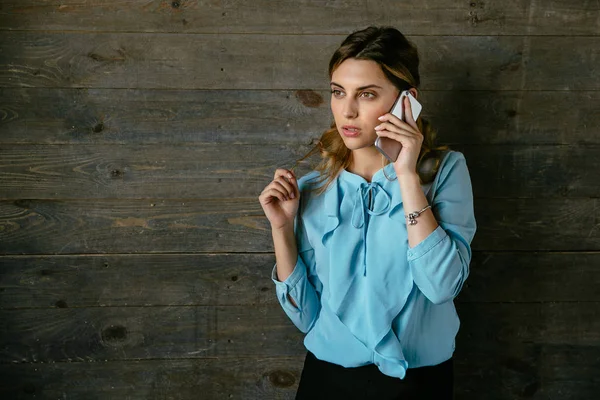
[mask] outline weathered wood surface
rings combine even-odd
[[[2,376],[14,376],[19,385],[3,384],[3,390],[11,392],[22,390],[43,390],[50,383],[44,378],[56,371],[69,371],[72,364],[79,371],[91,369],[96,380],[115,372],[100,372],[109,367],[129,374],[141,367],[156,371],[168,366],[164,384],[178,385],[178,374],[188,375],[178,365],[184,364],[191,373],[203,373],[209,369],[222,374],[223,369],[231,371],[226,377],[243,387],[257,381],[256,371],[280,388],[282,384],[273,382],[275,376],[286,376],[285,388],[297,384],[305,350],[301,344],[302,336],[277,306],[265,307],[166,307],[120,308],[110,307],[77,309],[1,311],[3,324],[10,324],[14,333],[19,335],[19,342],[6,340],[1,355],[5,363],[0,369],[13,371]],[[521,394],[527,397],[557,395],[567,384],[580,396],[598,389],[600,381],[596,379],[582,379],[581,371],[593,371],[597,368],[599,333],[598,303],[459,304],[458,311],[463,323],[457,341],[456,363],[457,373],[457,393],[464,393],[467,398],[480,398],[482,391],[497,388],[493,398],[501,399]],[[142,376],[129,376],[129,384],[144,388],[147,384]],[[240,365],[240,370],[232,371],[231,364]],[[218,396],[217,388],[212,388],[211,396]],[[252,361],[254,367],[245,366],[246,361]],[[67,385],[63,390],[77,390]],[[573,331],[586,333],[573,336]],[[281,357],[271,357],[279,352]],[[75,325],[72,321],[84,321]],[[11,360],[17,363],[7,364]]]
[[[0,363],[18,362],[87,361],[169,358],[264,357],[299,355],[304,351],[301,332],[292,324],[279,305],[243,306],[102,307],[0,310],[0,337],[3,345],[0,349]]]
[[[600,253],[592,252],[567,252],[563,253],[549,252],[474,252],[470,267],[470,274],[457,300],[460,302],[597,302],[600,298]]]
[[[501,342],[489,343],[489,347],[469,348],[470,342],[465,342],[460,348],[458,343],[455,355],[455,394],[457,399],[489,400],[521,399],[525,398],[538,400],[557,399],[579,400],[584,399],[595,399],[600,390],[600,383],[595,374],[598,368],[598,359],[600,355],[597,345],[558,345],[538,343],[511,343]],[[480,323],[485,323],[483,319]]]
[[[325,35],[287,35],[249,34],[215,35],[211,34],[83,33],[15,32],[9,31],[2,34],[0,63],[4,65],[0,72],[0,87],[54,87],[193,89],[323,89],[328,88],[327,64],[331,55],[344,37]],[[597,37],[493,36],[422,36],[413,38],[421,54],[420,74],[423,78],[421,89],[431,90],[598,90],[600,86],[600,73],[596,66]]]
[[[274,284],[269,277],[276,260],[272,253],[264,254],[179,254],[72,256],[50,256],[38,257],[26,256],[12,257],[8,256],[0,257],[0,309],[63,307],[131,306],[254,305],[277,304]]]
[[[107,398],[139,400],[190,399],[206,398],[223,399],[293,399],[300,376],[304,355],[293,357],[272,358],[162,359],[135,361],[100,361],[92,362],[0,364],[1,385],[0,394],[3,398],[18,399],[51,399],[62,398],[102,399]],[[519,345],[495,346],[483,352],[457,350],[455,365],[456,398],[468,400],[499,400],[521,398],[541,400],[558,398],[568,400],[594,399],[600,388],[600,383],[594,374],[600,354],[596,346]]]
[[[294,356],[304,354],[303,334],[292,324],[279,305],[247,306],[110,307],[0,310],[0,335],[3,345],[0,351],[0,361],[4,363],[19,362],[54,362],[147,359],[166,358],[259,357]],[[504,346],[527,344],[573,346],[600,346],[600,308],[597,302],[543,303],[458,303],[457,310],[462,322],[457,346],[467,354]]]
[[[455,356],[457,399],[594,399],[600,391],[600,304],[598,295],[600,242],[597,173],[600,74],[597,65],[600,8],[596,3],[553,0],[494,2],[391,2],[375,1],[318,2],[296,1],[273,2],[144,1],[120,2],[9,0],[0,5],[0,398],[171,399],[293,399],[305,355],[301,335],[278,306],[270,276],[274,258],[269,227],[256,198],[277,166],[288,166],[330,122],[327,63],[333,50],[350,31],[372,24],[398,26],[420,49],[424,113],[438,129],[440,141],[466,153],[476,196],[477,232],[470,275],[456,302],[461,323]]]
[[[434,5],[412,0],[392,3],[380,0],[353,0],[341,2],[323,2],[286,0],[275,3],[267,1],[254,1],[251,6],[241,0],[223,2],[205,1],[128,1],[126,5],[116,0],[107,1],[73,0],[50,1],[30,0],[25,1],[5,0],[0,20],[1,29],[30,30],[42,25],[47,30],[98,30],[130,32],[135,31],[172,33],[176,32],[197,33],[251,33],[256,32],[293,34],[319,33],[346,34],[358,28],[372,24],[396,26],[407,34],[418,35],[460,34],[465,35],[517,35],[521,34],[542,35],[600,35],[597,21],[598,5],[587,1],[585,5],[566,0],[544,0],[540,1],[516,0],[501,2],[466,1],[458,2],[450,0],[436,1]]]
[[[212,252],[272,252],[273,248],[270,226],[256,198],[249,199],[159,200],[30,200],[0,201],[0,213],[3,217],[0,233],[0,254],[72,254]],[[600,231],[597,226],[600,210],[597,199],[571,198],[567,199],[477,199],[475,208],[478,230],[473,243],[474,250],[537,251],[600,251]]]
[[[262,356],[253,358],[229,358],[167,359],[155,360],[106,362],[102,360],[87,362],[15,364],[0,364],[0,397],[7,399],[55,399],[59,398],[92,400],[107,399],[154,400],[179,399],[256,399],[275,400],[294,399],[304,357],[271,358]]]
[[[309,146],[258,144],[239,145],[233,144],[206,144],[197,146],[163,145],[3,145],[0,149],[0,191],[3,199],[71,199],[75,198],[148,199],[181,199],[257,197],[272,179],[276,168],[292,168],[297,160],[309,150]],[[600,146],[508,145],[457,145],[452,148],[463,152],[466,158],[475,197],[499,198],[522,197],[600,197],[600,188],[596,171],[600,171]],[[309,170],[308,163],[296,172],[299,177]]]
[[[326,129],[332,121],[329,91],[295,90],[140,90],[100,89],[0,88],[0,143],[41,144],[182,144],[216,143],[308,145]],[[423,113],[438,131],[438,140],[444,143],[487,144],[600,144],[600,91],[429,91],[420,91],[419,99],[424,106]]]
[[[269,277],[275,262],[274,254],[182,254],[67,256],[0,256],[0,309],[43,308],[68,308],[119,306],[165,306],[278,305],[274,285]],[[474,251],[469,276],[456,302],[600,302],[600,253],[483,252]],[[535,290],[530,289],[535,281]]]

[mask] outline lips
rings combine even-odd
[[[360,129],[358,128],[359,127],[346,125],[342,127],[342,133],[347,137],[355,137],[359,135],[360,133]]]

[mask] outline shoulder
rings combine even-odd
[[[466,194],[467,189],[471,190],[471,180],[465,156],[462,152],[454,150],[448,150],[442,159],[440,166],[433,183],[433,194],[434,196],[448,189],[452,190],[456,190],[462,193],[463,195]]]
[[[320,175],[318,171],[311,171],[298,179],[298,185],[300,192],[307,192],[319,186]]]
[[[301,213],[305,216],[309,215],[315,217],[320,218],[321,214],[335,207],[337,200],[337,192],[334,188],[338,183],[336,178],[329,187],[322,193],[316,191],[326,184],[327,177],[321,174],[317,171],[311,171],[298,179],[298,186],[301,195],[300,204]]]
[[[455,150],[448,150],[442,157],[438,175],[440,175],[438,180],[443,180],[448,177],[448,175],[452,173],[458,169],[467,169],[466,159],[463,153],[459,151]]]

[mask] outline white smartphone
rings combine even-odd
[[[404,98],[408,97],[410,102],[413,116],[413,119],[416,121],[422,109],[422,105],[417,100],[407,89],[399,95],[390,112],[406,123],[404,116]],[[376,137],[375,146],[390,162],[395,162],[402,148],[402,144],[395,140],[385,137]]]

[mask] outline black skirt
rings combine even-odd
[[[404,379],[389,376],[384,374],[373,364],[351,368],[347,368],[318,359],[312,352],[308,351],[301,376],[295,400],[313,400],[324,399],[331,400],[342,399],[346,400],[353,399],[366,400],[370,399],[385,400],[406,400],[410,399],[427,400],[453,400],[453,362],[452,358],[438,365],[415,368],[409,368]]]

